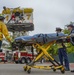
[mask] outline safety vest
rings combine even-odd
[[[60,44],[58,44],[58,48],[62,48],[64,47]]]

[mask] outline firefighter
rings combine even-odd
[[[3,11],[2,12],[3,16],[5,14],[10,14],[11,13],[10,9],[5,7],[6,6],[3,6]]]
[[[11,43],[11,41],[12,41],[8,32],[8,30],[5,24],[4,23],[4,19],[5,19],[1,13],[0,15],[0,48],[1,48],[3,36],[4,35],[7,40]]]
[[[58,45],[58,53],[60,64],[63,65],[63,58],[64,60],[65,66],[65,70],[68,71],[70,70],[69,66],[69,62],[67,54],[65,45],[64,44],[62,40],[61,43],[57,43]],[[62,33],[62,29],[60,28],[56,28],[57,36],[59,36],[59,32],[60,33],[65,34],[63,33]]]
[[[70,39],[73,46],[74,44],[74,28],[73,24],[69,24],[67,27],[70,32],[71,38]],[[70,71],[74,73],[74,70],[72,70]]]

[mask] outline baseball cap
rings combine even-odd
[[[57,26],[56,31],[62,31],[62,30],[59,26],[58,28]]]
[[[68,27],[74,27],[74,25],[73,24],[69,24],[69,25],[66,26]]]

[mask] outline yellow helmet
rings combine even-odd
[[[0,20],[1,20],[5,19],[3,15],[1,13],[0,15]]]

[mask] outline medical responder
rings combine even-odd
[[[0,15],[0,48],[1,48],[3,36],[4,35],[7,40],[11,43],[11,41],[12,41],[8,32],[8,30],[5,24],[4,23],[4,19],[5,19],[1,13]]]
[[[70,32],[70,37],[71,35],[70,40],[73,46],[74,44],[74,25],[73,24],[69,24],[67,27]],[[71,72],[74,72],[74,70],[71,70]]]
[[[68,71],[70,70],[69,66],[69,62],[67,54],[65,45],[64,44],[62,40],[61,42],[56,44],[58,44],[58,52],[59,60],[61,65],[64,65],[63,63],[63,59],[64,59],[65,66],[65,70]],[[62,29],[60,28],[56,28],[57,36],[59,36],[59,32],[60,33],[65,34],[63,33],[62,33]]]

